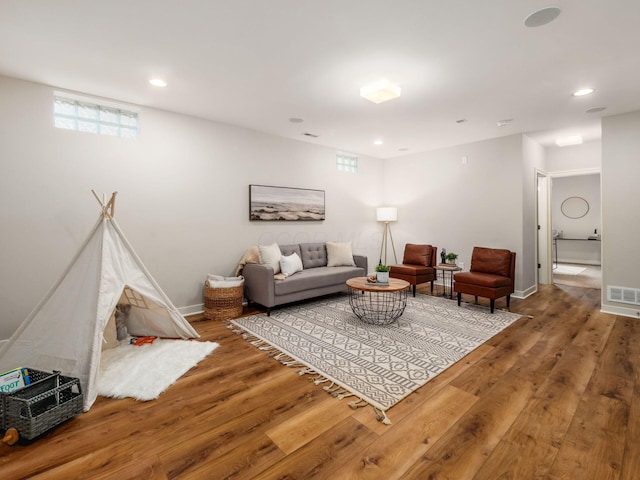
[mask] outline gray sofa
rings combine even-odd
[[[282,255],[290,255],[295,252],[302,260],[303,270],[295,273],[283,280],[275,279],[273,269],[270,265],[252,264],[246,264],[242,272],[245,279],[245,294],[249,302],[253,302],[266,307],[269,314],[272,307],[284,304],[339,292],[346,290],[346,282],[349,278],[367,276],[367,256],[353,255],[356,266],[327,266],[328,261],[326,243],[302,243],[290,245],[279,245]]]

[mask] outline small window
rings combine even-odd
[[[134,139],[138,137],[139,126],[138,113],[121,107],[117,105],[101,103],[98,100],[54,92],[54,126],[58,128]]]
[[[356,173],[358,172],[358,157],[354,155],[343,153],[336,153],[336,160],[337,170],[345,172]]]

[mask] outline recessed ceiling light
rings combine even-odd
[[[574,95],[572,96],[583,96],[591,94],[595,91],[594,90],[593,88],[584,88],[582,89],[578,90],[572,94]]]
[[[586,113],[597,113],[606,110],[606,107],[594,107],[587,110],[586,109]]]
[[[514,120],[512,119],[504,119],[496,122],[496,123],[498,127],[502,127],[512,122]]]
[[[379,146],[383,144],[383,141],[381,139],[377,139],[373,141],[374,145]]]
[[[463,118],[464,119],[460,119],[456,120],[456,123],[461,124],[461,123],[465,123],[467,120]]]
[[[524,25],[531,28],[545,25],[553,21],[559,16],[561,12],[560,8],[556,7],[546,7],[530,14],[524,21]]]
[[[572,135],[574,136],[569,136],[556,139],[556,145],[562,147],[566,146],[582,144],[583,140],[581,136],[577,135]]]
[[[401,88],[385,79],[382,79],[378,81],[361,87],[360,91],[360,95],[364,98],[376,104],[380,103],[399,97],[401,94]]]
[[[149,79],[149,83],[154,86],[159,87],[165,87],[167,86],[167,82],[159,78],[155,78],[150,80]]]
[[[407,151],[410,149],[406,147],[402,147],[404,148],[399,148],[398,151]]]
[[[288,120],[292,123],[300,123],[304,122],[304,119],[295,117],[292,117]]]

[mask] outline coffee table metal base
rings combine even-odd
[[[406,289],[395,291],[363,291],[349,288],[349,299],[350,305],[355,315],[364,322],[379,325],[385,325],[390,324],[397,320],[403,313],[406,307],[408,290]]]

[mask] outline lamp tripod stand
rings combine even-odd
[[[384,230],[381,247],[380,254],[380,258],[379,263],[382,263],[382,254],[384,249],[384,265],[387,265],[387,251],[388,237],[391,241],[392,249],[394,256],[395,263],[398,264],[397,260],[395,248],[389,223],[389,221],[384,221]]]

